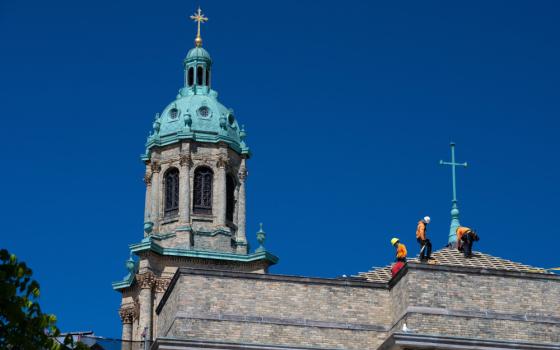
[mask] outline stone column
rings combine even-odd
[[[245,183],[247,175],[247,172],[245,164],[245,159],[241,159],[241,164],[238,175],[239,183],[238,195],[237,202],[237,226],[236,243],[246,243],[246,196]]]
[[[131,344],[132,338],[132,325],[134,317],[134,307],[129,307],[125,308],[120,308],[119,313],[122,323],[122,350],[131,350],[132,342]]]
[[[216,165],[218,170],[216,175],[213,195],[214,197],[214,202],[216,206],[215,210],[216,224],[219,227],[226,227],[226,172],[227,160],[225,156],[221,156],[218,160]]]
[[[180,223],[185,226],[190,224],[190,199],[191,195],[190,186],[190,179],[191,159],[190,154],[182,154],[180,158],[180,186],[179,184],[180,190],[179,207]]]
[[[152,340],[152,327],[153,305],[153,299],[152,290],[155,282],[155,278],[154,274],[150,272],[148,272],[141,274],[137,275],[138,283],[140,287],[140,290],[138,298],[139,306],[139,331],[141,335],[145,331],[146,336],[146,340]],[[137,340],[143,340],[142,338]]]
[[[150,218],[154,225],[154,232],[158,229],[160,202],[159,194],[160,192],[160,177],[161,165],[157,162],[153,161],[151,165],[151,170],[152,174],[151,179],[151,189],[152,189],[150,198],[151,200],[151,211]]]

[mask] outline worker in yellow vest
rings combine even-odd
[[[391,243],[396,249],[396,261],[399,262],[406,262],[407,252],[406,246],[402,243],[399,242],[401,241],[397,238],[393,238],[391,239]]]
[[[405,245],[401,243],[399,239],[397,238],[392,238],[391,240],[391,244],[395,247],[396,251],[396,255],[395,262],[392,267],[391,270],[392,277],[395,277],[401,269],[405,266],[407,259],[406,260],[407,254],[407,250]]]
[[[473,242],[479,240],[479,237],[476,232],[468,227],[460,226],[456,229],[457,242],[457,246],[458,250],[464,253],[465,258],[469,258],[473,256],[472,251]]]

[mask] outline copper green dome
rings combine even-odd
[[[233,150],[240,154],[249,155],[249,150],[244,141],[245,133],[240,126],[232,109],[226,107],[218,101],[218,93],[210,88],[211,68],[212,62],[209,53],[203,48],[199,46],[190,49],[184,61],[184,68],[185,74],[184,87],[180,89],[176,99],[165,107],[161,113],[157,113],[153,125],[153,129],[148,137],[146,145],[146,152],[142,159],[150,159],[151,148],[168,145],[185,140],[213,143],[224,142]]]

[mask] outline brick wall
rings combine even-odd
[[[226,272],[207,272],[194,274],[189,271],[178,278],[168,299],[161,309],[158,335],[194,339],[207,339],[246,343],[354,349],[374,348],[386,338],[386,332],[391,322],[389,291],[385,287],[365,282],[354,283],[332,280]]]
[[[396,317],[393,321],[400,321],[397,331],[405,320],[408,327],[419,333],[475,338],[548,342],[560,342],[560,282],[559,278],[534,274],[514,273],[495,271],[474,271],[464,268],[447,269],[443,267],[427,268],[416,268],[413,265],[391,291],[392,302],[394,307],[393,313]]]
[[[284,346],[341,349],[377,349],[392,333],[401,331],[404,322],[417,334],[474,339],[543,343],[560,343],[560,277],[552,275],[410,263],[405,272],[388,285],[348,279],[321,279],[214,270],[180,269],[159,308],[158,335],[165,337],[196,340]]]

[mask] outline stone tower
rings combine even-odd
[[[184,84],[175,99],[156,115],[142,158],[146,165],[144,180],[146,187],[143,240],[130,246],[131,257],[127,263],[128,275],[121,281],[113,283],[113,288],[122,293],[122,303],[119,311],[123,324],[122,339],[127,340],[149,340],[156,337],[157,315],[154,311],[176,270],[181,267],[201,267],[208,269],[234,270],[249,272],[266,273],[269,265],[276,263],[277,258],[261,246],[256,252],[250,254],[246,236],[245,184],[247,173],[246,162],[250,155],[249,149],[245,143],[245,133],[233,112],[218,101],[216,91],[211,88],[212,60],[208,52],[203,48],[200,34],[200,23],[206,20],[199,10],[192,18],[199,23],[199,29],[194,46],[183,61],[184,73]],[[264,240],[263,232],[259,232],[260,241]],[[137,262],[132,257],[132,253],[139,257]]]

